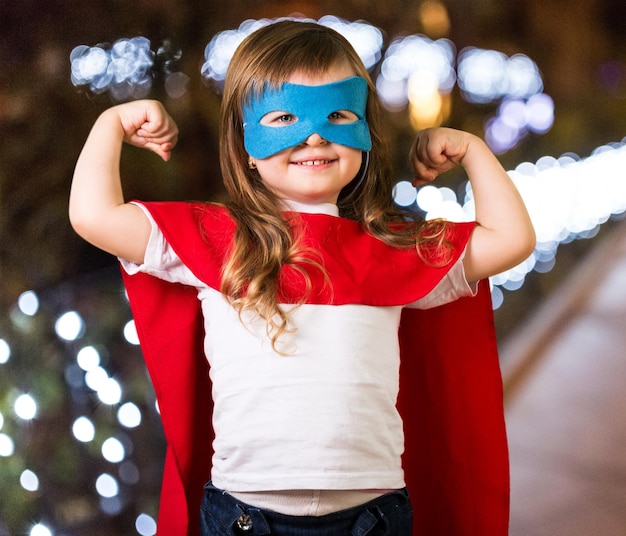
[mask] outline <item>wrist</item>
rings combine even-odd
[[[466,145],[465,151],[460,163],[465,167],[471,166],[475,162],[485,162],[484,159],[495,158],[495,157],[482,138],[470,133],[466,133],[467,137],[465,141]]]
[[[125,137],[125,131],[123,125],[122,118],[119,111],[119,105],[107,109],[101,113],[94,126],[96,128],[101,131],[103,136],[108,136],[111,141],[116,141],[123,142]]]

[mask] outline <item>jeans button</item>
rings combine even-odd
[[[236,520],[236,525],[239,530],[244,533],[250,532],[253,527],[253,523],[252,519],[248,514],[244,513]]]

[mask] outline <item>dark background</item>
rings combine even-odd
[[[157,74],[150,97],[162,99],[180,126],[180,141],[171,162],[164,166],[155,155],[131,148],[125,149],[123,167],[127,196],[145,199],[220,199],[223,194],[217,156],[219,95],[204,83],[199,75],[205,46],[217,32],[238,27],[243,20],[301,13],[316,19],[328,13],[352,21],[362,19],[382,29],[387,45],[394,36],[426,32],[419,19],[420,0],[258,1],[229,0],[181,1],[151,0],[69,1],[0,0],[0,337],[12,346],[11,360],[0,366],[0,431],[14,438],[15,453],[0,459],[0,534],[27,534],[33,524],[42,520],[55,534],[136,534],[134,523],[140,512],[155,516],[163,446],[153,400],[137,348],[126,344],[119,332],[129,317],[114,259],[87,245],[72,232],[67,220],[67,200],[73,166],[94,119],[113,102],[108,94],[96,95],[71,84],[69,55],[74,46],[110,43],[122,37],[145,36],[157,47],[167,40],[183,54],[176,68],[190,77],[187,92],[177,100],[168,97]],[[557,156],[570,151],[586,157],[595,147],[624,138],[626,110],[626,49],[623,31],[626,26],[626,4],[620,0],[442,0],[451,22],[447,36],[459,50],[471,46],[527,55],[539,65],[546,91],[555,101],[555,124],[547,134],[527,136],[516,148],[499,156],[507,170],[545,155]],[[144,422],[135,430],[118,431],[113,408],[101,405],[87,389],[67,387],[67,373],[79,347],[87,343],[106,346],[105,363],[124,386],[124,399],[134,400],[144,411]],[[522,290],[505,293],[504,305],[495,313],[499,338],[504,339],[535,309],[594,245],[595,239],[574,242],[559,249],[556,267],[548,274],[530,274]],[[141,476],[137,484],[122,486],[119,506],[109,515],[93,484],[98,473],[118,471],[99,456],[99,442],[111,435],[122,437]],[[449,125],[482,134],[482,123],[496,106],[467,104],[454,90]],[[387,114],[399,179],[407,176],[405,157],[413,133],[402,114]],[[54,335],[54,320],[69,309],[80,311],[88,328],[82,341],[62,342]],[[12,406],[17,392],[30,392],[39,402],[38,417],[25,423],[14,416]],[[69,433],[74,418],[89,413],[99,431],[91,444],[78,444]],[[17,297],[26,290],[36,290],[42,303],[36,317],[20,320],[15,308]],[[40,478],[39,491],[27,492],[19,485],[19,476],[25,468],[34,471]],[[614,71],[609,85],[603,77],[608,64]]]

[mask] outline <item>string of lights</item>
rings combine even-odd
[[[136,332],[120,283],[116,278],[114,291],[94,284],[92,300],[58,288],[46,293],[24,291],[0,326],[0,459],[5,463],[0,489],[0,535],[21,523],[18,530],[30,536],[49,536],[76,531],[98,512],[113,517],[128,511],[138,535],[155,535],[159,475],[153,475],[146,449],[156,456],[163,454],[162,438],[156,432],[159,412],[142,368],[128,363],[141,363]],[[349,39],[373,75],[383,105],[392,113],[408,113],[415,128],[444,123],[449,116],[451,93],[456,86],[462,99],[471,105],[497,105],[496,114],[485,121],[485,140],[498,155],[513,149],[524,137],[544,134],[552,128],[555,112],[553,99],[544,92],[542,77],[535,62],[523,54],[508,56],[499,51],[471,47],[458,51],[452,40],[413,35],[391,38],[387,45],[381,30],[362,21],[352,22],[328,16],[317,21],[335,28]],[[570,154],[521,163],[509,172],[525,201],[538,234],[537,250],[524,263],[491,279],[494,309],[503,304],[504,292],[521,288],[529,271],[545,273],[553,268],[558,247],[569,241],[593,237],[604,223],[626,212],[625,149],[623,141],[598,148],[586,158]],[[72,84],[94,94],[108,93],[116,102],[148,97],[159,75],[170,98],[181,98],[190,78],[176,68],[182,52],[166,41],[156,46],[141,36],[93,46],[80,45],[70,55]],[[472,193],[468,182],[458,192],[446,187],[427,186],[417,190],[407,181],[399,181],[394,190],[395,203],[424,214],[426,218],[442,217],[459,222],[474,219]],[[207,85],[219,94],[232,53],[246,35],[273,20],[246,20],[238,28],[217,33],[206,46],[200,74]],[[36,356],[46,373],[46,383],[27,373]],[[61,489],[65,483],[70,491],[53,506],[46,502],[52,490]],[[58,445],[47,442],[46,427],[53,427],[61,439]],[[131,498],[146,497],[130,508]],[[89,303],[99,303],[96,312]],[[33,520],[23,527],[23,519]]]

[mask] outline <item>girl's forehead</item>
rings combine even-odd
[[[346,61],[338,64],[334,64],[329,68],[323,71],[316,72],[312,71],[297,70],[292,73],[285,81],[293,84],[313,86],[328,84],[349,78],[357,75],[354,69]]]
[[[315,86],[316,85],[323,85],[359,75],[356,69],[346,60],[342,60],[325,67],[319,68],[304,66],[287,73],[281,72],[270,72],[264,77],[256,74],[250,86],[251,92],[258,95],[268,88],[278,88],[286,82],[294,84]]]

